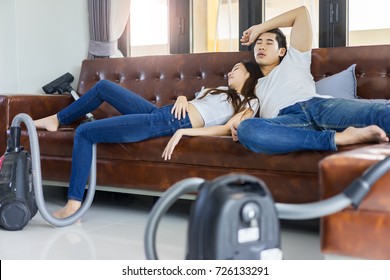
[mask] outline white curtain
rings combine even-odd
[[[130,13],[130,0],[88,0],[88,4],[90,31],[89,58],[110,57],[123,57],[123,55],[118,48],[118,40],[124,32]]]
[[[130,9],[130,0],[111,0],[111,8],[109,28],[109,40],[118,42],[118,40],[122,35],[125,29],[127,23],[129,19]],[[109,57],[123,57],[123,55],[117,47],[116,49],[116,53]]]
[[[302,0],[302,5],[304,5],[308,8],[311,18],[312,26],[313,38],[318,38],[318,32],[319,34],[318,25],[319,20],[318,16],[318,13],[315,12],[318,11],[319,7],[319,0]],[[313,46],[314,48],[318,48],[318,40],[313,40]]]

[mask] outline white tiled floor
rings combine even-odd
[[[11,232],[0,229],[0,259],[4,260],[33,259],[39,260],[44,259],[48,260],[53,259],[61,260],[68,259],[136,260],[145,259],[143,243],[144,228],[153,202],[153,197],[122,194],[116,194],[105,192],[97,192],[94,203],[91,208],[78,224],[61,228],[55,228],[47,224],[38,213],[22,231]],[[173,207],[161,222],[157,238],[158,250],[160,259],[183,259],[185,254],[186,231],[190,201],[181,201]],[[289,227],[283,227],[282,234],[282,247],[285,259],[323,259],[320,250],[319,236],[317,231]],[[49,211],[53,211],[65,204],[65,189],[58,187],[46,187],[44,191]]]

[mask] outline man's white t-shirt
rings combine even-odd
[[[260,102],[260,117],[265,118],[272,118],[277,116],[281,110],[298,102],[306,101],[314,97],[331,98],[331,96],[320,95],[316,93],[315,83],[310,71],[311,59],[311,50],[306,52],[301,52],[290,46],[286,55],[280,64],[276,67],[266,76],[259,79],[256,88],[256,94]]]

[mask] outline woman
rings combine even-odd
[[[60,125],[69,124],[100,106],[105,100],[123,115],[81,124],[76,130],[72,158],[72,168],[68,196],[68,201],[65,207],[54,213],[55,217],[62,218],[70,216],[80,208],[89,174],[92,158],[92,144],[97,143],[117,143],[136,142],[151,138],[174,135],[163,152],[162,157],[166,159],[170,159],[174,148],[183,135],[207,135],[211,136],[224,135],[229,135],[231,126],[234,122],[254,116],[258,110],[258,101],[254,93],[257,81],[261,74],[258,66],[255,62],[244,61],[236,64],[228,75],[228,88],[222,88],[203,90],[195,99],[188,102],[184,96],[179,97],[175,104],[159,108],[136,94],[112,82],[104,80],[100,81],[90,90],[76,101],[55,115],[34,121],[37,128],[43,128],[49,131],[56,131]]]

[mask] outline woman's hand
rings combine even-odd
[[[170,160],[174,149],[179,142],[183,135],[182,130],[178,129],[175,133],[171,138],[164,150],[162,154],[162,158],[164,158],[164,160]]]
[[[230,133],[232,137],[232,140],[236,142],[239,141],[237,130],[241,122],[246,119],[254,117],[253,116],[253,110],[251,109],[247,109],[241,113],[236,115],[230,120],[229,120],[228,124],[230,124]]]
[[[237,129],[240,123],[241,122],[237,122],[233,123],[233,124],[230,129],[231,131],[232,140],[235,142],[239,141],[237,133]]]
[[[172,114],[179,120],[183,118],[183,119],[185,118],[188,111],[188,102],[186,96],[179,96],[176,101],[171,111]]]

